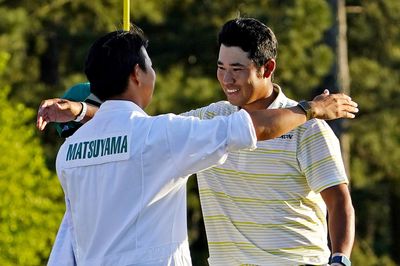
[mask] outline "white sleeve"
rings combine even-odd
[[[242,110],[229,116],[219,116],[209,120],[203,120],[193,117],[185,117],[170,115],[164,125],[166,136],[173,161],[177,170],[177,175],[187,175],[192,174],[218,164],[222,164],[226,160],[228,151],[233,151],[241,149],[255,149],[257,140],[253,124],[249,114],[246,111]]]
[[[73,249],[72,244],[70,228],[70,212],[68,207],[66,211],[63,218],[55,240],[47,265],[50,266],[76,266],[75,258]]]

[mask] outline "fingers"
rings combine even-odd
[[[43,130],[40,128],[42,128],[43,118],[41,116],[37,116],[36,126],[39,130]]]
[[[350,96],[349,96],[345,94],[341,93],[339,94],[335,94],[330,96],[336,97],[337,102],[339,105],[339,110],[342,109],[342,117],[345,118],[355,118],[355,114],[359,112],[358,105],[357,103],[352,100]]]
[[[314,98],[313,102],[315,103],[313,113],[315,118],[318,118],[328,120],[342,118],[351,118],[349,119],[355,118],[355,114],[359,111],[357,103],[351,99],[351,97],[345,94],[341,93],[334,94],[330,94],[328,90],[325,90],[323,93]]]
[[[358,105],[357,103],[350,99],[352,98],[347,95],[343,94],[341,94],[341,96],[343,99],[342,105],[345,113],[345,118],[355,118],[355,114],[359,112]]]
[[[337,107],[339,111],[339,118],[346,118],[351,119],[355,118],[355,114],[359,112],[358,105],[356,102],[344,98],[340,100],[342,101],[338,101],[338,107]]]
[[[356,107],[349,105],[345,106],[344,107],[344,116],[342,117],[347,118],[355,118],[355,114],[359,112],[359,109]]]
[[[39,107],[37,115],[36,127],[40,130],[42,131],[45,127],[44,121],[45,123],[45,121],[43,117],[43,109],[46,107],[42,107],[45,105],[45,101],[42,101]]]
[[[356,113],[360,112],[359,111],[358,107],[357,109],[357,104],[356,106],[348,105],[345,107],[347,112]]]
[[[48,112],[49,110],[48,109],[55,104],[60,103],[61,103],[65,100],[58,98],[53,98],[55,99],[51,99],[43,100],[40,105],[38,111],[37,116],[36,127],[41,131],[43,131],[49,122],[52,122],[49,119]]]
[[[351,100],[350,101],[349,100],[347,104],[353,107],[358,107],[358,104],[355,102]]]
[[[49,123],[45,120],[41,120],[38,124],[37,122],[37,128],[41,131],[43,131],[47,125]]]
[[[43,131],[47,124],[47,122],[43,116],[41,115],[37,117],[36,127],[41,131]]]
[[[353,102],[351,97],[343,93],[340,93],[336,94],[332,94],[332,96],[337,98],[339,100],[343,100],[349,102]]]
[[[355,114],[354,114],[350,112],[345,111],[343,118],[347,118],[350,119],[355,118]]]
[[[43,108],[42,109],[40,108],[38,112],[36,124],[36,127],[41,131],[43,131],[48,123],[48,118]]]

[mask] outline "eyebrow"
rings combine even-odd
[[[240,63],[233,63],[228,65],[231,65],[229,66],[238,67],[245,67],[247,66]],[[217,65],[223,65],[223,61],[222,63],[219,59],[217,62]]]

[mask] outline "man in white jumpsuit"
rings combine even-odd
[[[189,175],[224,162],[228,152],[243,149],[254,149],[257,141],[277,137],[305,122],[307,117],[300,107],[249,112],[242,110],[231,115],[207,120],[173,115],[149,116],[142,110],[150,103],[154,88],[155,74],[146,51],[147,42],[138,28],[128,32],[117,31],[107,34],[96,41],[90,49],[86,63],[85,72],[91,84],[91,90],[103,103],[94,117],[64,142],[57,156],[56,169],[64,191],[67,209],[65,218],[67,243],[71,243],[74,259],[64,261],[59,257],[50,261],[55,265],[121,265],[191,265],[187,237],[186,214],[186,182]],[[309,115],[329,120],[339,117],[353,118],[357,105],[344,95],[324,95],[318,96],[310,103]],[[43,129],[48,121],[54,121],[43,104],[38,117],[38,127]],[[53,251],[57,255],[57,246]]]

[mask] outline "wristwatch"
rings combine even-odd
[[[308,102],[308,101],[303,100],[299,102],[298,105],[305,113],[306,115],[306,119],[309,120],[313,118],[312,115],[311,107]]]
[[[346,256],[342,255],[336,255],[331,258],[330,264],[337,263],[341,264],[339,265],[347,266],[351,266],[351,262]]]

